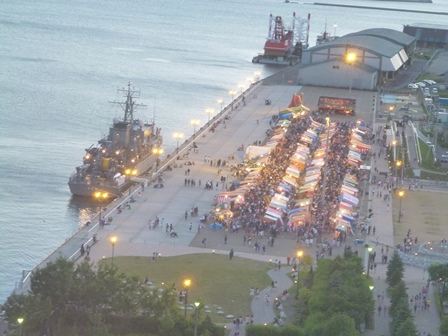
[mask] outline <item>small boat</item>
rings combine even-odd
[[[325,23],[325,28],[324,32],[323,32],[318,35],[317,36],[316,41],[316,45],[319,45],[328,42],[332,41],[338,38],[336,35],[334,35],[327,31],[327,20]],[[334,25],[335,29],[335,34],[336,34],[336,29],[337,25],[336,24]]]
[[[83,158],[83,164],[77,167],[70,177],[68,183],[71,193],[76,196],[91,197],[98,191],[106,193],[110,199],[119,196],[128,185],[132,176],[139,176],[147,172],[155,163],[158,158],[154,153],[154,149],[161,147],[162,137],[160,133],[160,128],[155,128],[154,120],[148,122],[134,118],[134,113],[137,108],[145,105],[135,103],[134,98],[139,95],[139,91],[134,90],[129,82],[127,89],[120,89],[126,98],[126,102],[111,102],[121,106],[125,112],[122,120],[115,118],[107,136],[99,140],[97,145],[93,145],[85,150],[86,152]]]

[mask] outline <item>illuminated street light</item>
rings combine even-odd
[[[184,316],[186,317],[187,306],[188,294],[188,289],[189,289],[191,285],[191,281],[190,279],[186,279],[183,281],[183,285],[185,290],[184,307]]]
[[[195,139],[196,135],[196,125],[197,127],[200,123],[200,120],[196,119],[192,119],[194,120],[190,120],[192,121],[190,122],[194,129],[193,140]]]
[[[101,204],[103,199],[107,199],[108,198],[108,194],[109,193],[105,192],[98,191],[94,193],[94,197],[98,200],[100,208],[99,217],[99,222],[101,222],[102,216],[102,204]]]
[[[212,108],[207,108],[205,111],[205,112],[208,116],[208,123],[210,122],[210,118],[213,113],[214,113],[214,109]]]
[[[346,55],[346,61],[349,65],[353,65],[357,58],[357,54],[352,52],[347,54]],[[349,93],[349,97],[351,98],[352,87],[353,81],[353,76],[351,76],[350,80]]]
[[[223,110],[223,108],[224,100],[220,98],[217,100],[218,105],[219,103],[220,105],[220,112],[224,111]]]
[[[232,99],[231,104],[231,109],[233,112],[234,106],[234,101],[235,97],[237,94],[238,93],[234,90],[230,90],[229,92],[229,96],[230,95]]]
[[[17,321],[20,327],[20,336],[22,336],[22,323],[24,322],[24,318],[20,317],[17,319]]]
[[[179,140],[183,138],[185,134],[177,132],[173,134],[174,139],[177,141],[176,153],[178,153],[179,149]]]
[[[117,242],[117,238],[116,236],[112,236],[110,239],[110,242],[112,246],[112,252],[111,265],[113,269],[114,261],[114,248]]]
[[[401,190],[398,192],[399,200],[400,198],[399,209],[399,215],[398,220],[399,224],[401,222],[402,210],[402,200],[404,196],[404,194],[405,194],[403,190]]]
[[[159,158],[162,153],[163,155],[164,149],[160,148],[153,148],[153,154],[156,154],[157,155],[156,162],[156,166],[155,170],[156,172],[158,171],[159,161],[160,161]]]
[[[367,276],[369,276],[370,267],[371,257],[371,252],[373,249],[373,248],[369,246],[368,245],[366,249],[367,255]]]
[[[198,308],[200,304],[200,302],[196,302],[194,303],[195,307],[195,319],[194,332],[194,336],[197,336],[198,317]]]
[[[303,251],[302,250],[298,250],[296,256],[297,254],[298,261],[297,274],[296,281],[297,285],[296,292],[296,299],[298,299],[299,291],[299,275],[300,269],[301,259],[303,255]]]

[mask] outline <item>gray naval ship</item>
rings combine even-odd
[[[71,193],[76,196],[93,197],[97,192],[105,193],[111,198],[119,196],[128,185],[132,176],[139,176],[145,173],[153,166],[157,159],[157,155],[153,154],[162,144],[161,129],[155,127],[154,120],[148,122],[134,118],[134,113],[137,108],[145,105],[135,103],[133,98],[139,98],[140,92],[132,89],[132,83],[129,83],[127,88],[120,89],[126,99],[126,102],[111,102],[121,106],[124,111],[123,121],[115,118],[107,136],[99,140],[97,145],[93,145],[87,149],[83,159],[83,164],[77,167],[70,177],[68,183]]]

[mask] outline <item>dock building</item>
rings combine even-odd
[[[415,23],[408,25],[404,25],[403,32],[408,35],[415,37],[416,41],[416,46],[420,48],[439,48],[448,49],[448,25],[433,24],[425,23]]]

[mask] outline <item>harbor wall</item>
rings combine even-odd
[[[444,15],[448,15],[448,12],[427,11],[425,10],[416,10],[397,8],[374,7],[370,6],[350,5],[340,4],[324,3],[316,2],[312,5],[321,6],[343,7],[348,8],[355,8],[364,9],[377,10],[394,11],[401,12],[420,13],[425,14]],[[417,2],[421,2],[423,1],[419,1]]]
[[[179,155],[181,157],[191,149],[194,141],[204,135],[212,128],[215,123],[224,121],[226,116],[233,111],[238,108],[239,104],[243,103],[243,97],[249,95],[261,85],[262,80],[255,82],[249,88],[243,91],[237,96],[208,122],[197,130],[196,133],[179,145],[179,150],[175,149],[160,160],[157,172],[154,166],[138,178],[138,182],[147,182],[132,186],[119,197],[106,206],[107,210],[103,212],[102,219],[112,218],[118,212],[118,208],[123,208],[126,204],[130,204],[131,197],[136,196],[142,189],[151,184],[152,179],[151,177],[164,171],[168,166],[173,164]],[[81,245],[87,246],[88,245],[92,246],[95,242],[93,237],[100,227],[98,216],[92,223],[84,226],[69,237],[57,248],[31,270],[26,270],[22,271],[22,278],[15,282],[15,287],[11,294],[27,294],[30,289],[30,280],[33,272],[44,267],[49,263],[54,261],[61,257],[73,261],[77,261],[81,256]]]

